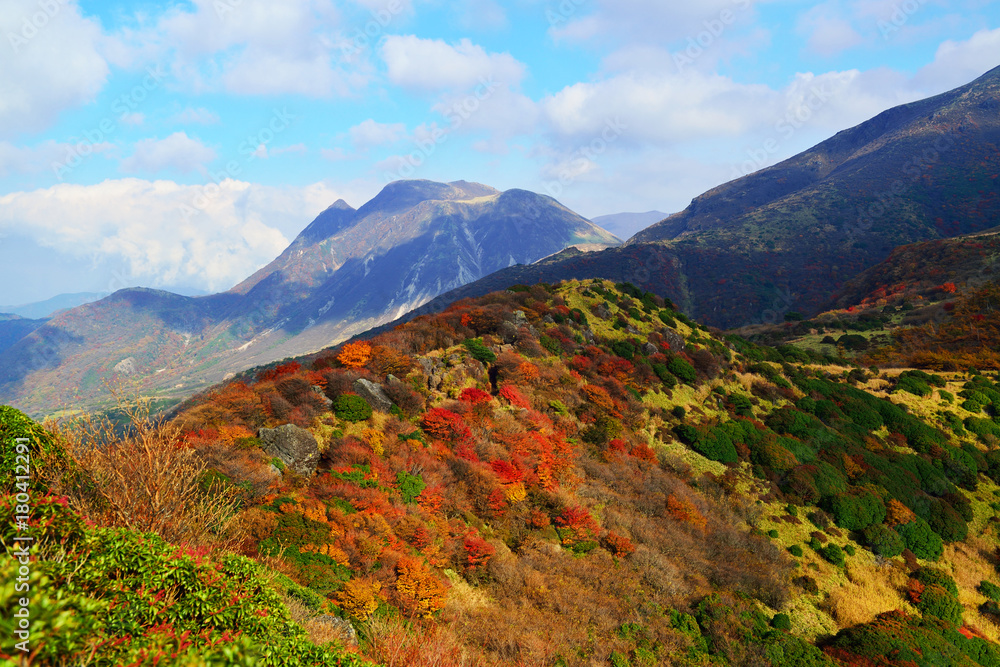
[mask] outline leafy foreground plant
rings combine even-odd
[[[96,528],[71,509],[65,499],[39,492],[32,496],[30,528],[18,533],[15,521],[17,498],[9,492],[0,497],[0,536],[3,552],[0,562],[0,631],[6,639],[0,649],[0,659],[15,660],[24,656],[12,646],[21,598],[27,598],[31,627],[29,665],[239,665],[327,665],[360,666],[368,663],[335,647],[319,647],[307,640],[305,630],[294,623],[264,568],[244,557],[173,545],[152,533],[140,533],[122,528]],[[12,447],[8,435],[26,430],[24,416],[8,408],[2,415],[3,449]],[[20,544],[14,537],[32,537],[30,573],[19,585]],[[46,437],[42,445],[52,448],[52,438]],[[40,454],[37,439],[31,454]],[[33,427],[29,435],[37,436],[41,430]]]

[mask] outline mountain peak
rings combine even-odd
[[[450,183],[443,183],[427,180],[401,180],[388,183],[378,195],[359,209],[359,216],[362,217],[376,211],[389,212],[405,210],[425,201],[458,201],[499,194],[500,191],[485,185],[463,181],[457,181]]]
[[[329,206],[325,211],[337,210],[352,211],[356,210],[351,206],[343,199],[341,198]]]

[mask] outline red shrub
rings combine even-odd
[[[464,538],[463,545],[466,552],[466,565],[469,570],[474,570],[484,566],[495,553],[495,548],[487,542],[477,533],[470,533]]]
[[[465,388],[458,399],[462,401],[474,406],[482,404],[488,403],[492,400],[492,396],[488,393],[477,388]]]
[[[511,385],[504,385],[499,390],[499,395],[508,401],[512,406],[527,409],[531,408],[530,402],[525,398],[517,388]]]
[[[433,438],[443,440],[466,440],[471,438],[471,431],[460,415],[443,408],[433,408],[423,415],[422,426],[424,431]]]
[[[632,554],[635,550],[635,545],[626,537],[619,535],[613,531],[610,531],[604,538],[604,546],[615,556],[621,558]]]
[[[495,460],[491,462],[491,466],[496,473],[503,484],[512,484],[523,481],[524,475],[520,469],[508,461],[500,460]]]

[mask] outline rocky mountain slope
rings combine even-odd
[[[146,391],[182,395],[251,366],[315,350],[392,319],[444,292],[508,266],[529,263],[573,245],[598,249],[621,241],[548,197],[520,190],[501,192],[480,184],[407,181],[390,184],[375,198],[357,210],[339,201],[316,218],[277,259],[226,293],[192,298],[149,289],[124,289],[104,299],[61,313],[0,354],[0,399],[33,412],[57,410],[75,388],[79,392],[75,402],[86,406],[102,396],[102,381],[115,377],[125,378]]]
[[[435,309],[455,298],[482,295],[509,284],[591,277],[631,282],[676,301],[689,315],[724,329],[779,320],[789,310],[817,314],[847,281],[886,258],[898,245],[951,237],[993,228],[1000,219],[1000,71],[998,67],[970,84],[943,95],[891,109],[780,164],[720,186],[696,198],[687,209],[641,231],[621,247],[585,256],[569,253],[540,265],[509,269],[478,284],[472,283],[439,300]]]

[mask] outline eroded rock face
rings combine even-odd
[[[315,438],[309,431],[292,424],[286,424],[273,429],[265,428],[260,429],[258,435],[265,452],[282,460],[286,466],[298,474],[306,476],[312,475],[315,471],[320,457],[318,443]]]
[[[353,384],[353,390],[360,396],[365,399],[374,410],[382,412],[389,412],[394,404],[390,398],[385,393],[380,385],[363,378],[356,380]]]

